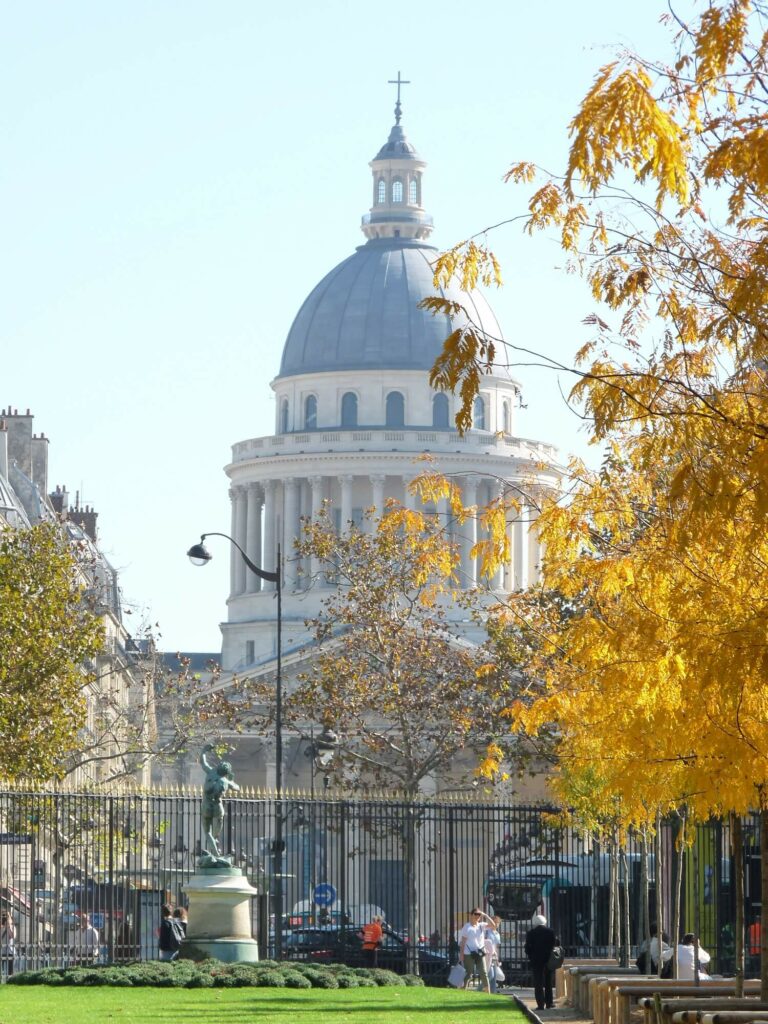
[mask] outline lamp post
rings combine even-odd
[[[281,661],[282,635],[282,594],[281,549],[278,543],[275,571],[267,571],[256,565],[232,536],[218,532],[201,534],[200,543],[192,546],[186,553],[193,565],[200,566],[207,564],[213,557],[204,545],[206,537],[216,536],[225,538],[237,549],[248,569],[261,579],[276,584],[277,613],[276,618],[276,680],[275,703],[275,785],[277,800],[275,828],[275,840],[273,844],[273,872],[275,883],[274,917],[275,921],[275,958],[280,959],[282,948],[282,911],[283,823],[281,806],[282,790],[282,665]]]

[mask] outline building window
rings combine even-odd
[[[400,427],[404,426],[404,399],[402,393],[394,391],[388,394],[386,400],[386,415],[385,424],[389,427]]]
[[[250,665],[254,663],[255,657],[255,642],[252,640],[247,640],[246,645],[245,664]]]
[[[343,395],[341,405],[341,427],[356,427],[358,423],[358,402],[357,395],[351,392],[348,392]]]
[[[310,395],[305,398],[304,417],[304,426],[306,430],[312,430],[317,428],[317,400],[315,395]]]
[[[503,425],[503,434],[511,434],[511,416],[510,403],[505,400],[502,405]]]
[[[473,425],[475,429],[482,430],[486,430],[486,423],[485,402],[483,398],[479,396],[474,400],[473,411]]]
[[[392,183],[392,203],[403,203],[403,184],[401,180],[397,179]]]
[[[287,399],[283,399],[280,408],[280,418],[279,433],[288,433],[288,424],[289,408]]]
[[[418,187],[416,179],[411,179],[409,186],[409,205],[418,205]]]
[[[433,403],[432,423],[433,427],[444,429],[449,427],[450,423],[449,418],[450,414],[449,409],[449,401],[447,395],[443,394],[436,394],[433,399]]]
[[[384,179],[379,179],[378,183],[377,192],[377,204],[384,204],[386,201],[386,184]]]

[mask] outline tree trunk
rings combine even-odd
[[[694,901],[694,981],[696,986],[700,986],[700,981],[698,961],[699,949],[700,914],[700,878],[699,874],[700,862],[699,851],[700,829],[695,825],[694,834],[693,857],[693,879]]]
[[[761,929],[761,982],[760,999],[764,1001],[768,1000],[768,900],[766,896],[768,892],[768,810],[765,806],[765,801],[761,792],[760,823],[761,890],[761,913],[760,917]]]
[[[675,881],[673,919],[673,935],[677,937],[680,933],[680,927],[682,896],[683,852],[685,847],[687,810],[683,807],[678,820],[675,843]],[[678,943],[674,945],[674,978],[679,977],[678,948]]]
[[[610,843],[609,850],[609,897],[608,920],[608,930],[607,943],[610,950],[614,945],[614,921],[615,917],[614,910],[615,893],[616,889],[615,882],[616,869],[615,844],[612,836]]]
[[[650,970],[650,958],[649,954],[650,938],[650,896],[648,862],[649,853],[648,849],[647,832],[644,827],[642,836],[641,849],[641,919],[642,923],[641,936],[638,940],[638,945],[643,944],[647,954],[648,968]]]
[[[592,861],[592,882],[590,896],[590,921],[589,944],[589,955],[593,957],[598,955],[597,941],[598,937],[598,897],[600,881],[600,863],[601,847],[599,839],[594,839],[592,850],[593,854]]]
[[[406,948],[406,969],[409,974],[419,975],[419,964],[418,897],[416,873],[416,821],[417,811],[414,805],[410,804],[405,807],[404,834],[406,885],[408,932],[408,942]]]
[[[623,913],[623,935],[621,965],[624,967],[629,967],[630,957],[631,935],[630,912],[630,886],[629,867],[626,848],[624,845],[621,851],[621,863],[623,875],[623,888],[624,892]]]
[[[661,830],[661,818],[657,813],[654,844],[655,848],[655,873],[656,895],[656,915],[658,946],[658,957],[657,970],[660,978],[663,968],[663,962],[664,906],[663,875],[664,867],[662,835]]]
[[[742,998],[744,993],[745,961],[744,881],[744,866],[742,820],[740,816],[732,813],[730,817],[731,831],[731,867],[734,883],[735,909],[735,926],[734,943],[736,998]]]

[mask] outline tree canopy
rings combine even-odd
[[[45,523],[31,528],[3,532],[0,537],[0,772],[6,778],[32,777],[45,780],[60,775],[64,770],[62,755],[76,746],[78,733],[86,721],[85,690],[94,677],[83,667],[97,655],[103,643],[100,622],[87,605],[77,564],[56,525]]]

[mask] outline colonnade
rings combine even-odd
[[[421,507],[418,497],[410,492],[408,486],[414,475],[367,474],[313,475],[305,478],[285,477],[233,485],[230,490],[232,509],[231,534],[254,563],[269,571],[274,571],[278,540],[283,550],[283,587],[290,592],[305,587],[307,576],[314,578],[321,568],[316,564],[302,566],[293,549],[294,539],[299,535],[301,516],[318,517],[325,500],[338,510],[338,524],[343,527],[358,517],[363,509],[371,506],[382,510],[387,496],[395,496],[411,509]],[[495,573],[490,585],[494,591],[511,591],[525,588],[537,579],[542,549],[534,526],[535,510],[525,502],[517,513],[510,511],[507,525],[510,557]],[[461,552],[461,578],[467,589],[479,583],[479,560],[469,554],[480,536],[477,518],[469,517],[462,525],[451,521],[448,499],[443,499],[431,511],[440,517]],[[464,506],[482,505],[507,493],[520,502],[522,492],[496,478],[473,475],[461,481]],[[231,597],[275,589],[275,583],[263,581],[250,571],[233,547],[231,563]]]

